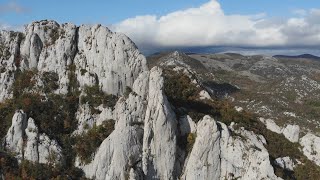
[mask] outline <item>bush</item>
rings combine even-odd
[[[58,80],[59,82],[59,77],[57,73],[53,72],[44,72],[41,77],[41,79],[44,84],[44,91],[45,93],[49,93],[53,91],[58,89],[59,87]]]
[[[187,137],[187,152],[191,152],[192,149],[196,139],[196,134],[194,133],[189,133]]]
[[[95,107],[96,107],[102,104],[106,107],[108,107],[112,108],[115,106],[118,99],[118,97],[104,93],[102,90],[101,91],[99,85],[95,85],[93,86],[85,86],[84,91],[86,94],[85,96],[81,96],[81,104],[83,104],[88,103],[90,107],[92,112],[95,112]]]
[[[67,169],[65,169],[61,166],[54,167],[47,165],[36,163],[31,162],[23,159],[19,165],[18,162],[13,156],[7,155],[0,155],[0,170],[4,175],[5,179],[86,179],[81,169],[74,167]]]
[[[0,131],[0,139],[3,139],[5,136],[8,130],[11,125],[12,121],[12,118],[16,110],[15,105],[13,100],[7,100],[1,103],[0,104],[0,122],[1,126]]]
[[[67,67],[68,73],[69,84],[68,85],[68,93],[71,94],[78,94],[81,92],[78,92],[79,83],[77,79],[76,72],[75,74],[76,69],[76,65],[74,64],[72,64]]]
[[[51,30],[51,31],[49,35],[51,39],[51,44],[55,44],[55,42],[59,39],[60,33],[58,28],[54,28],[52,29]]]
[[[128,86],[127,85],[124,93],[124,97],[128,98],[130,94],[132,91],[132,89]]]
[[[165,93],[171,101],[181,101],[192,100],[197,99],[200,89],[198,88],[193,84],[188,76],[181,72],[176,72],[172,70],[167,69],[165,70],[164,71],[164,75],[165,79],[164,84],[165,90],[164,88]]]
[[[15,80],[12,87],[13,96],[16,97],[20,96],[22,94],[26,91],[31,90],[34,86],[36,82],[33,78],[36,74],[37,72],[36,70],[20,71],[19,69],[15,71]]]
[[[85,69],[81,69],[80,71],[82,76],[88,71]]]
[[[115,121],[113,120],[108,120],[104,122],[103,123],[103,124],[99,126],[94,125],[92,129],[88,130],[88,132],[81,135],[77,137],[76,138],[75,150],[80,159],[83,163],[87,164],[91,162],[93,156],[97,149],[103,141],[104,140],[112,133],[114,129]]]

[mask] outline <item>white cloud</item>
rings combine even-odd
[[[182,47],[205,46],[256,46],[260,47],[275,46],[311,46],[320,45],[320,9],[313,9],[309,11],[301,10],[297,11],[298,17],[294,17],[282,20],[278,19],[270,19],[263,13],[255,15],[226,15],[220,5],[216,0],[212,0],[197,8],[192,8],[178,11],[162,16],[158,17],[154,15],[139,16],[127,19],[113,26],[113,30],[127,34],[131,38],[142,48],[151,47]]]
[[[307,11],[304,9],[297,9],[292,12],[296,15],[303,16],[307,15]]]

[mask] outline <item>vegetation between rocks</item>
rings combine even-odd
[[[89,129],[88,132],[84,133],[83,134],[76,137],[75,149],[77,154],[82,162],[86,164],[90,163],[92,160],[92,158],[97,149],[106,138],[112,133],[114,129],[115,121],[113,120],[106,120],[108,121],[104,121],[102,125],[96,126],[98,125],[94,125],[93,128]]]
[[[50,179],[46,177],[65,179],[70,177],[74,173],[78,174],[82,171],[75,168],[74,165],[75,155],[73,147],[74,143],[74,139],[71,137],[72,133],[77,127],[77,121],[75,116],[79,103],[79,93],[76,87],[70,87],[70,91],[66,95],[58,94],[54,94],[53,91],[58,88],[58,78],[57,74],[50,72],[42,74],[41,79],[45,85],[39,92],[34,92],[34,87],[36,83],[35,76],[39,73],[35,70],[21,71],[18,69],[15,73],[15,82],[13,83],[12,90],[13,98],[0,103],[0,122],[2,126],[0,130],[0,137],[3,138],[10,127],[13,115],[17,109],[22,109],[27,114],[27,118],[33,118],[39,130],[39,133],[44,133],[48,135],[50,139],[55,139],[62,148],[62,154],[64,158],[64,162],[53,168],[53,167],[46,165],[33,163],[23,160],[21,164],[18,165],[18,168],[7,164],[2,164],[1,169],[10,169],[4,173],[10,177],[26,177],[22,179]],[[79,179],[80,176],[75,176],[75,179]],[[42,176],[39,172],[45,173]],[[41,92],[45,92],[45,94],[41,94]],[[10,170],[11,167],[13,171]]]
[[[66,169],[62,166],[57,166],[55,167],[43,164],[35,163],[33,163],[29,161],[24,160],[19,164],[16,158],[15,158],[11,155],[5,152],[0,151],[0,174],[3,173],[4,175],[4,179],[13,179],[17,180],[24,179],[48,179],[57,180],[76,179],[85,180],[84,174],[81,169],[74,167]]]
[[[94,108],[102,104],[105,108],[106,107],[114,108],[118,99],[118,97],[104,92],[100,89],[99,85],[95,85],[93,86],[85,86],[84,91],[85,93],[86,94],[80,97],[81,101],[81,105],[82,104],[88,103],[90,107],[91,111],[91,112],[95,113],[97,110]]]

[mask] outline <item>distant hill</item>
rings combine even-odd
[[[307,59],[320,60],[320,57],[310,54],[304,54],[295,56],[281,55],[276,55],[272,57],[279,58],[291,58],[298,59],[302,58]]]

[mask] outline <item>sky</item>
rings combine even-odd
[[[145,51],[151,51],[157,49],[201,47],[234,47],[281,48],[285,47],[289,48],[316,49],[320,46],[320,0],[212,0],[90,0],[79,0],[75,1],[59,0],[50,1],[46,0],[0,0],[0,29],[15,30],[23,30],[24,25],[36,20],[49,19],[55,20],[60,23],[69,22],[77,24],[102,24],[107,26],[114,31],[125,33],[137,44],[139,48]]]

